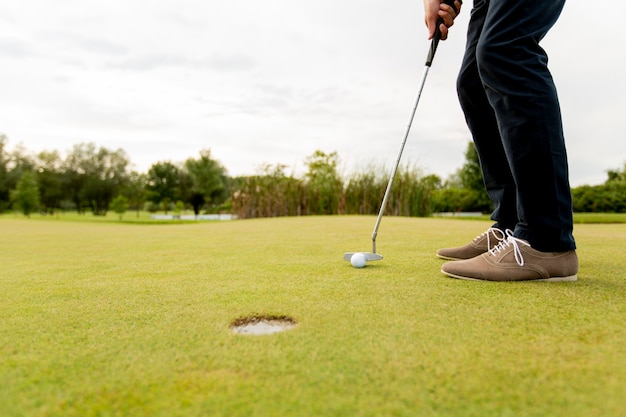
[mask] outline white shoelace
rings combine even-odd
[[[505,232],[506,236],[499,244],[489,251],[491,255],[496,256],[500,253],[506,250],[511,246],[514,248],[514,253],[516,261],[519,266],[524,266],[524,259],[519,245],[531,247],[529,243],[523,240],[517,238],[513,236],[513,232],[508,228]]]
[[[492,232],[498,242],[503,242],[501,241],[508,239],[505,233],[500,229],[492,227],[486,231],[477,236],[474,240],[480,240],[485,234],[487,237],[487,249],[489,252],[492,248],[491,236]],[[497,244],[499,243],[495,243],[494,248]]]

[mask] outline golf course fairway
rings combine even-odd
[[[0,216],[0,416],[231,416],[549,416],[626,416],[626,224],[577,224],[575,228],[580,264],[579,281],[570,283],[490,283],[453,280],[439,273],[442,262],[433,255],[438,248],[464,244],[489,227],[488,221],[432,218],[383,218],[376,247],[385,258],[357,270],[341,258],[346,251],[371,251],[372,216],[306,217],[159,225],[31,219],[15,216]],[[290,318],[297,324],[287,331],[266,335],[237,334],[229,327],[237,319],[262,315]]]

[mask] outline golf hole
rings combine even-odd
[[[297,324],[296,320],[287,316],[265,315],[252,315],[254,316],[243,317],[233,320],[229,326],[234,333],[248,335],[265,335],[279,333],[294,328]]]

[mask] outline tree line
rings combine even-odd
[[[43,151],[34,155],[20,145],[11,152],[6,151],[7,137],[0,135],[0,212],[12,209],[20,211],[27,215],[34,212],[51,215],[60,210],[75,210],[81,214],[89,211],[98,216],[106,215],[113,203],[135,210],[167,211],[175,208],[177,203],[193,209],[196,214],[217,207],[228,199],[228,180],[225,168],[212,158],[209,150],[203,150],[197,158],[190,158],[179,165],[168,161],[154,163],[145,174],[130,169],[131,164],[128,156],[122,149],[112,150],[89,143],[76,144],[64,159],[57,151]]]
[[[208,149],[202,150],[197,157],[178,163],[163,161],[154,163],[145,174],[132,170],[129,157],[122,149],[112,150],[89,143],[76,144],[64,158],[58,151],[43,151],[35,155],[20,145],[11,152],[6,151],[7,137],[0,134],[0,211],[17,210],[27,215],[32,213],[53,214],[58,211],[74,210],[80,213],[90,212],[97,216],[104,216],[111,210],[121,214],[128,210],[170,211],[193,210],[194,214],[228,212],[243,218],[336,214],[376,214],[388,181],[389,170],[382,167],[370,167],[345,177],[340,172],[340,159],[336,152],[326,153],[318,150],[305,159],[306,172],[300,177],[287,174],[285,165],[264,165],[253,176],[229,177],[227,171]],[[436,175],[428,174],[416,167],[401,166],[392,187],[386,214],[401,216],[427,216],[434,212],[491,211],[491,205],[483,186],[478,156],[471,141],[465,153],[465,161],[462,167],[445,181]],[[573,188],[575,211],[626,212],[626,164],[623,171],[610,171],[606,184]]]

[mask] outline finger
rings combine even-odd
[[[452,19],[456,18],[457,14],[458,16],[457,10],[456,8],[447,4],[441,2],[438,14],[440,14],[443,12],[447,13]]]
[[[454,2],[456,10],[455,10],[457,17],[460,13],[462,5],[462,1],[460,0],[455,0],[455,2]]]
[[[425,21],[428,31],[428,40],[430,40],[434,37],[436,25],[429,24],[430,22],[426,20]]]
[[[454,19],[456,15],[452,9],[448,6],[446,6],[450,9],[448,11],[442,10],[439,11],[438,16],[442,19],[447,28],[453,26],[454,22]]]
[[[440,38],[442,41],[447,39],[448,33],[448,28],[445,24],[441,24],[440,27],[441,36]]]

